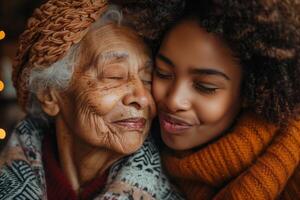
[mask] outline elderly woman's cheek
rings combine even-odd
[[[100,100],[101,104],[99,105],[100,109],[102,112],[101,114],[105,115],[106,114],[113,109],[118,102],[122,100],[121,99],[122,95],[120,91],[111,91],[105,95],[101,96],[99,100]]]
[[[97,114],[101,116],[108,114],[117,104],[121,99],[123,95],[122,95],[121,91],[117,90],[111,90],[113,91],[104,92],[104,93],[100,91],[93,94],[92,93],[90,98],[92,101],[93,106],[95,106],[98,113]]]

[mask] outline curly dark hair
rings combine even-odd
[[[130,26],[136,30],[138,34],[142,35],[148,45],[154,50],[158,48],[160,38],[162,37],[163,31],[166,27],[181,15],[185,6],[185,0],[123,0],[109,0],[109,2],[117,5],[121,6],[123,14],[126,16],[126,20],[130,22]]]
[[[294,116],[294,111],[299,104],[300,100],[300,61],[299,57],[300,41],[300,1],[296,0],[252,0],[248,1],[242,0],[217,0],[207,1],[187,1],[187,7],[183,19],[191,18],[197,20],[201,26],[209,32],[216,34],[233,50],[234,54],[239,60],[244,72],[242,90],[242,96],[248,108],[270,121],[278,124],[282,124]]]

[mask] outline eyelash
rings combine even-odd
[[[103,77],[107,79],[120,80],[125,79],[122,77]]]
[[[193,86],[197,91],[202,92],[206,94],[212,95],[212,94],[216,93],[218,88],[207,87],[202,83],[195,82],[193,85]],[[164,74],[161,69],[155,68],[154,71],[155,75],[159,78],[164,79],[171,79],[172,77],[172,75],[168,74]]]
[[[199,83],[195,82],[193,85],[196,90],[204,93],[207,94],[212,95],[210,94],[215,94],[218,88],[207,87],[201,83]]]
[[[152,81],[144,80],[142,80],[143,84],[146,85],[152,85]]]
[[[105,77],[106,79],[117,80],[122,80],[125,78],[123,77]],[[151,87],[152,83],[152,80],[148,81],[150,80],[141,80],[144,85],[150,85]]]
[[[158,75],[156,76],[162,79],[168,79],[172,78],[172,75],[165,73],[164,73],[160,70],[157,68],[155,68],[154,71],[155,75]]]

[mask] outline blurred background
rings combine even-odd
[[[0,68],[0,151],[3,146],[3,144],[7,141],[8,135],[12,128],[20,119],[24,117],[24,114],[20,108],[17,104],[16,95],[14,88],[12,84],[11,79],[12,64],[14,56],[16,52],[18,36],[22,33],[26,25],[26,22],[33,12],[33,10],[41,5],[45,0],[0,0]]]

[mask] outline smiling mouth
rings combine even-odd
[[[160,124],[162,129],[166,131],[166,132],[173,133],[181,133],[186,130],[191,128],[193,125],[181,119],[176,118],[166,114],[160,114],[159,117]]]
[[[145,118],[128,118],[126,119],[119,120],[112,122],[115,124],[121,126],[126,129],[128,130],[135,131],[143,131],[145,127],[146,123],[147,122]]]

